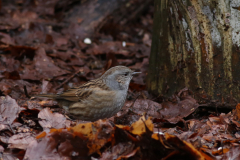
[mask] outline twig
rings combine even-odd
[[[55,90],[59,89],[60,88],[65,84],[75,77],[80,71],[81,73],[81,70],[79,70],[76,72],[62,83],[55,88]]]
[[[217,109],[215,108],[222,109],[231,109],[231,110],[236,108],[236,105],[238,104],[223,104],[219,102],[215,103],[212,103],[200,104],[199,107],[204,108],[204,107],[206,108],[210,108]]]
[[[28,93],[27,90],[26,85],[24,85],[24,92],[27,98],[31,98]]]
[[[133,106],[137,99],[139,98],[140,94],[138,95],[137,96],[134,100],[130,107],[129,108],[132,112],[133,108]]]

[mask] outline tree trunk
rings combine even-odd
[[[240,64],[239,62],[240,52],[239,48],[240,44],[240,1],[235,1],[221,0],[217,1],[213,0],[155,0],[154,26],[153,31],[153,36],[148,76],[147,83],[149,90],[153,93],[160,95],[169,96],[185,87],[190,88],[200,103],[206,103],[212,100],[217,100],[222,103],[230,103],[234,105],[240,98],[239,86],[240,76]]]

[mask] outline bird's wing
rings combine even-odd
[[[93,80],[86,83],[78,87],[72,88],[66,91],[59,95],[58,95],[56,99],[62,99],[75,102],[83,100],[90,96],[93,92],[95,92],[103,90],[109,90],[109,88],[105,85],[103,85],[102,81],[98,80]]]
[[[66,91],[61,94],[60,94],[56,97],[57,101],[58,99],[61,100],[66,100],[76,102],[80,99],[76,96],[76,93],[77,89],[76,88],[72,88]]]

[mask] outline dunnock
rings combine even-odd
[[[100,78],[90,81],[78,87],[72,88],[66,91],[61,94],[56,95],[44,94],[38,95],[35,97],[45,97],[56,100],[60,107],[64,108],[69,115],[74,118],[77,119],[89,121],[95,121],[99,119],[108,118],[116,114],[123,106],[125,102],[130,81],[132,78],[133,74],[138,73],[133,71],[127,67],[123,66],[117,66],[111,68],[104,73]]]

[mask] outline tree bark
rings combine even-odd
[[[175,92],[185,87],[190,88],[200,103],[206,103],[213,99],[223,103],[230,103],[236,104],[240,99],[239,83],[240,79],[240,64],[239,62],[240,52],[239,48],[240,44],[240,10],[239,12],[240,1],[218,0],[220,1],[210,0],[155,0],[155,5],[153,36],[147,83],[149,91],[156,94],[170,96]]]

